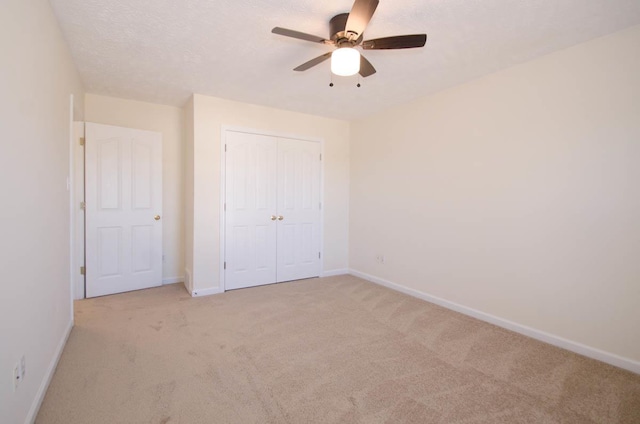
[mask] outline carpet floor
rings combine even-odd
[[[537,341],[348,275],[257,287],[201,298],[191,298],[180,284],[75,302],[76,322],[36,420],[39,424],[158,423],[493,423],[640,423],[640,376]]]

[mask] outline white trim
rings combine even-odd
[[[321,274],[322,276],[323,277],[330,277],[335,276],[348,274],[350,273],[349,269],[337,269],[333,270],[325,271]]]
[[[219,213],[220,217],[219,222],[219,249],[220,253],[219,258],[219,276],[220,292],[225,292],[225,271],[224,267],[225,257],[225,239],[226,235],[225,226],[225,216],[224,205],[226,198],[226,135],[227,131],[239,132],[273,137],[299,140],[319,143],[322,160],[320,164],[320,202],[322,206],[320,216],[320,249],[321,255],[319,276],[324,276],[324,212],[325,208],[324,195],[324,169],[325,157],[324,148],[325,142],[323,138],[317,138],[257,129],[242,127],[223,125],[221,126],[220,149],[220,196]]]
[[[318,141],[320,144],[320,170],[319,168],[320,176],[319,194],[320,208],[320,250],[321,254],[320,263],[319,276],[324,276],[325,247],[324,232],[325,204],[324,200],[325,182],[325,143],[323,138]]]
[[[75,212],[74,207],[75,201],[75,155],[74,140],[75,136],[74,125],[74,95],[70,93],[69,104],[69,171],[66,182],[69,202],[69,268],[70,300],[70,319],[73,324],[74,318],[74,312],[75,286],[75,282],[73,270],[76,268],[75,253]]]
[[[185,281],[183,276],[181,276],[177,277],[163,278],[162,283],[164,285],[179,283],[184,283],[184,281]]]
[[[520,324],[474,309],[413,289],[352,269],[350,269],[349,274],[423,300],[495,325],[521,334],[532,338],[570,351],[635,373],[640,375],[640,362],[576,342],[539,330]]]
[[[37,392],[26,419],[24,423],[34,423],[50,383],[52,379],[61,356],[72,329],[74,325],[72,320],[70,321],[64,334],[57,347],[53,358],[47,369],[43,380]]]
[[[80,267],[85,266],[84,255],[84,245],[85,241],[84,234],[84,212],[80,208],[80,202],[84,201],[84,146],[80,146],[80,138],[84,137],[84,121],[74,121],[72,124],[72,140],[71,145],[72,165],[72,180],[71,187],[73,199],[71,204],[72,212],[72,221],[71,225],[72,237],[72,257],[71,278],[73,282],[73,293],[76,300],[85,298],[85,276],[80,274]]]
[[[224,145],[224,135],[226,131],[231,131],[259,135],[268,136],[278,138],[284,138],[307,141],[321,143],[325,142],[323,138],[303,136],[296,134],[265,130],[257,129],[253,128],[236,126],[223,125],[221,126],[223,138],[221,138]]]
[[[226,216],[224,207],[226,199],[226,132],[230,127],[222,125],[221,127],[220,150],[220,177],[219,222],[219,275],[219,286],[221,291],[224,292],[226,286],[225,275],[225,266],[224,266],[226,255],[225,245],[226,237],[226,224],[225,220]]]
[[[199,290],[194,290],[191,294],[192,297],[200,297],[218,294],[224,293],[224,289],[220,287],[214,287],[212,288],[205,289]]]

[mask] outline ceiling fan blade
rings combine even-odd
[[[363,77],[367,77],[376,73],[376,71],[372,64],[362,55],[360,55],[360,69],[359,74]]]
[[[304,71],[323,62],[331,57],[332,52],[328,52],[305,63],[295,68],[294,71]]]
[[[272,28],[272,33],[285,36],[312,42],[323,43],[329,41],[321,37],[292,30],[279,27]]]
[[[372,17],[378,5],[379,0],[355,0],[355,1],[348,17],[345,29],[345,35],[354,40],[363,34],[365,29]]]
[[[362,43],[362,48],[366,50],[375,49],[401,49],[422,47],[425,45],[427,38],[427,34],[417,34],[413,35],[394,36],[370,40],[367,40]]]

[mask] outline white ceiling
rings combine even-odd
[[[378,73],[362,81],[362,88],[356,88],[357,77],[333,77],[334,87],[330,88],[329,60],[305,72],[293,72],[293,68],[331,49],[326,46],[275,35],[270,32],[275,25],[328,38],[328,23],[332,16],[349,11],[354,1],[348,0],[50,0],[64,31],[87,92],[180,106],[195,92],[228,99],[337,118],[356,119],[548,53],[640,23],[640,0],[382,0],[365,33],[365,39],[426,32],[429,37],[425,48],[393,51],[366,51],[365,55],[377,69]]]

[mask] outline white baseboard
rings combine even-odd
[[[349,269],[338,269],[334,270],[325,271],[322,273],[322,277],[328,277],[342,275],[349,274]]]
[[[212,287],[214,288],[210,288],[198,290],[193,290],[191,293],[192,297],[199,297],[206,296],[223,293],[225,291],[219,287]]]
[[[640,362],[588,346],[548,333],[464,306],[414,289],[408,288],[386,280],[353,269],[349,269],[349,274],[426,301],[495,325],[521,334],[532,338],[579,354],[635,373],[640,375]]]
[[[163,278],[162,283],[164,285],[179,283],[184,283],[185,280],[184,277],[174,277],[170,278]]]
[[[73,327],[73,321],[70,321],[67,328],[56,349],[54,356],[47,369],[43,380],[37,392],[30,409],[25,422],[30,424],[34,423],[48,388],[56,369],[58,363],[70,334]]]

